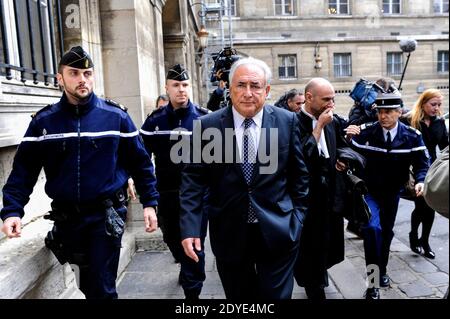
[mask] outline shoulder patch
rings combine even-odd
[[[48,105],[44,107],[36,112],[35,112],[32,114],[31,115],[32,119],[33,118],[38,114],[45,110],[49,109],[52,105],[53,107],[53,104],[48,104]]]
[[[150,117],[155,115],[163,111],[165,107],[164,105],[163,107],[161,107],[152,111],[151,113],[148,113],[147,117]]]
[[[410,126],[406,126],[408,130],[409,130],[416,133],[417,135],[421,135],[422,133],[418,130],[415,128]]]
[[[363,130],[364,130],[376,124],[378,122],[367,122],[369,123],[364,123],[360,125],[360,129]]]
[[[208,113],[212,112],[212,111],[206,108],[196,105],[197,106],[195,106],[198,111],[204,114],[208,114]]]
[[[126,107],[119,103],[113,100],[109,99],[105,99],[105,102],[108,103],[108,104],[113,106],[119,108],[125,112],[127,112],[127,107]]]

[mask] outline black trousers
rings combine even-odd
[[[198,252],[199,262],[195,263],[192,259],[185,255],[184,250],[181,244],[180,223],[180,214],[179,194],[176,190],[175,192],[161,192],[160,195],[158,211],[158,222],[163,234],[163,240],[167,245],[173,256],[181,265],[179,280],[182,287],[187,298],[194,298],[199,296],[203,287],[203,283],[206,278],[205,269],[205,263],[204,244],[207,228],[207,219],[206,215],[203,219],[201,231],[201,238],[202,250]]]
[[[417,235],[418,229],[420,224],[422,224],[422,230],[421,241],[425,243],[425,244],[429,244],[429,238],[434,220],[435,216],[435,211],[427,205],[423,197],[418,197],[415,201],[415,207],[411,215],[411,232]]]
[[[218,271],[224,290],[227,299],[290,299],[292,296],[293,285],[294,281],[293,276],[293,269],[295,261],[297,257],[298,247],[296,247],[286,254],[270,254],[264,240],[258,223],[254,224],[248,224],[248,238],[247,242],[243,244],[246,250],[244,259],[236,262],[232,262],[216,259],[217,267]]]
[[[74,260],[68,262],[77,265],[72,267],[79,280],[79,287],[87,299],[117,299],[116,282],[120,253],[121,243],[121,236],[117,238],[107,235],[105,229],[105,212],[101,210],[93,212],[86,212],[75,219],[68,222],[61,223],[55,222],[56,229],[68,253],[74,256],[79,256],[82,261]],[[116,209],[120,216],[125,220],[126,212],[125,206]]]

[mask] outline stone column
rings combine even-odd
[[[102,19],[103,50],[105,85],[105,92],[106,96],[123,104],[128,108],[128,112],[137,126],[141,126],[148,112],[152,110],[156,98],[160,93],[163,54],[161,47],[162,38],[160,28],[154,28],[160,22],[160,11],[164,1],[137,1],[129,0],[121,1],[103,0],[100,6],[100,12]]]
[[[71,47],[80,45],[89,53],[94,62],[95,76],[95,93],[100,96],[105,96],[104,83],[101,32],[101,26],[99,10],[99,0],[61,0],[61,10],[63,25],[64,46],[66,53]]]

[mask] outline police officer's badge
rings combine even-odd
[[[89,65],[89,60],[87,59],[85,59],[85,68],[87,69]]]

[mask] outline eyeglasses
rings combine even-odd
[[[248,90],[249,87],[250,91],[256,94],[259,94],[263,92],[265,88],[266,87],[261,84],[255,83],[239,83],[235,86],[234,86],[236,90],[240,92],[244,92]]]

